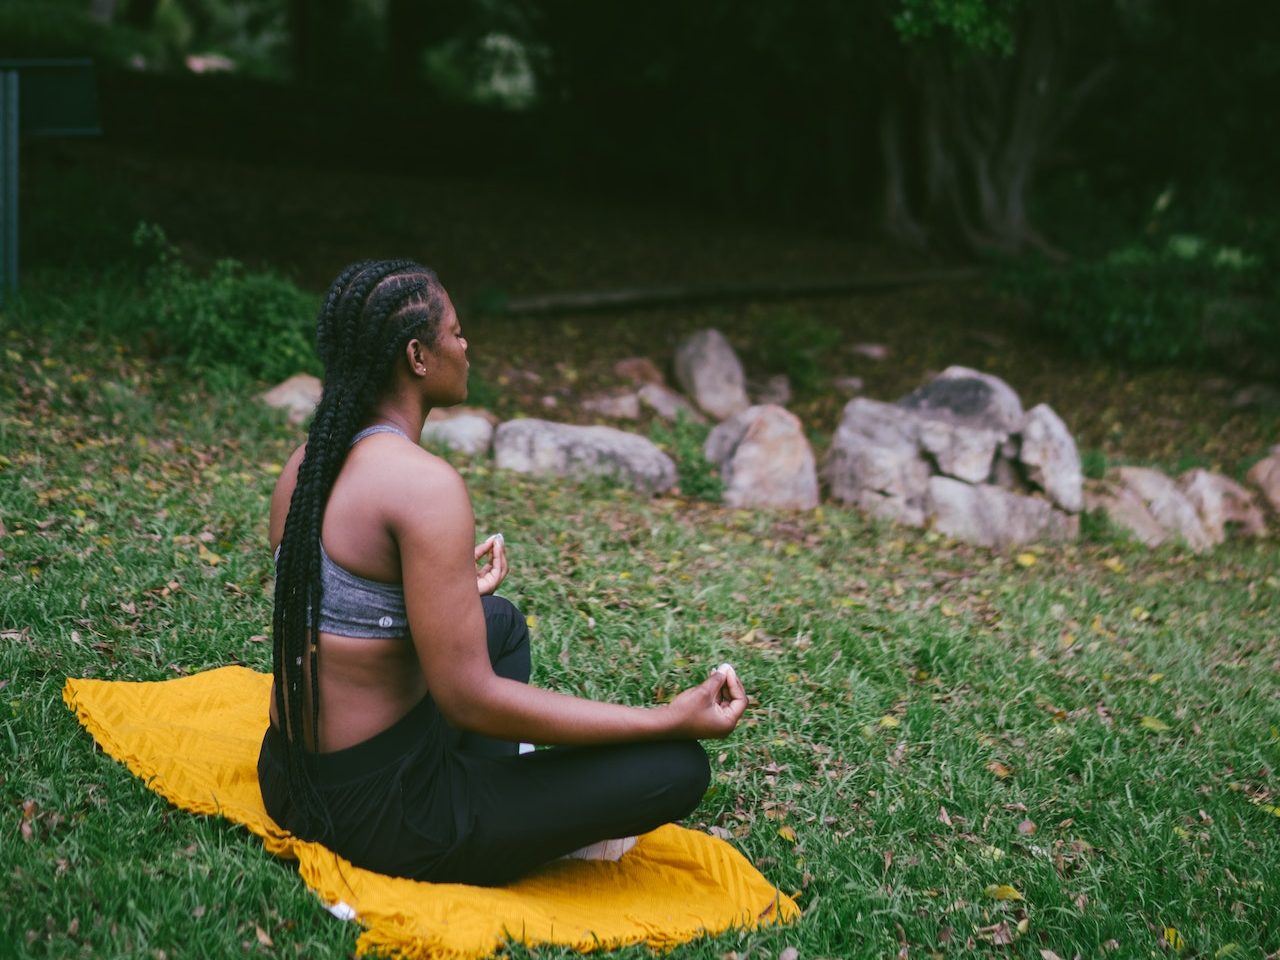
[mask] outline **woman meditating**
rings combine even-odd
[[[512,604],[493,595],[507,573],[506,547],[499,536],[475,546],[474,518],[465,485],[455,470],[416,442],[430,409],[466,399],[468,348],[449,297],[431,271],[410,261],[365,261],[348,267],[329,289],[318,319],[318,346],[326,378],[306,443],[287,460],[271,500],[270,539],[276,550],[273,694],[257,772],[266,809],[276,823],[305,839],[319,841],[358,865],[378,872],[427,880],[496,884],[601,841],[634,836],[691,813],[707,788],[710,768],[697,738],[724,737],[733,730],[747,705],[743,686],[727,664],[665,705],[640,708],[576,698],[531,686],[529,636],[523,617]],[[521,742],[555,747],[522,753]]]

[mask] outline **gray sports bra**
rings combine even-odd
[[[322,593],[319,623],[319,631],[347,637],[375,639],[390,639],[404,637],[409,632],[402,585],[372,580],[354,574],[334,562],[321,543],[320,548]],[[401,430],[389,425],[377,425],[358,432],[351,441],[352,446],[368,436],[379,433],[394,433],[409,439]],[[279,553],[278,547],[275,554],[278,563]]]

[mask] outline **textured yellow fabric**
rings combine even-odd
[[[263,807],[256,776],[256,759],[267,720],[270,676],[234,666],[167,681],[147,683],[68,678],[62,696],[107,754],[122,762],[151,789],[181,808],[197,813],[222,815],[250,828],[273,854],[298,859],[300,875],[326,904],[348,903],[365,929],[357,945],[359,954],[382,953],[411,958],[478,958],[490,955],[508,938],[531,946],[554,943],[584,951],[641,943],[662,949],[731,928],[790,921],[799,915],[797,904],[771,886],[731,844],[670,824],[648,834],[619,862],[558,861],[507,887],[491,888],[419,882],[387,877],[357,868],[319,844],[298,840],[272,822]]]

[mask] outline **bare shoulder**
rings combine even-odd
[[[416,445],[388,444],[388,449],[379,453],[376,469],[369,476],[370,490],[385,507],[386,514],[396,528],[404,529],[424,524],[432,526],[463,513],[470,519],[470,502],[465,483],[456,469],[445,460]]]
[[[272,547],[278,545],[283,536],[285,520],[297,481],[299,469],[305,453],[305,444],[299,445],[284,464],[272,494],[270,510],[269,536]]]

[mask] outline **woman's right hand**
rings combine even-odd
[[[683,739],[724,738],[734,730],[747,706],[747,697],[744,687],[731,666],[724,665],[715,669],[706,681],[677,695],[666,707],[671,711],[673,726],[672,734]]]

